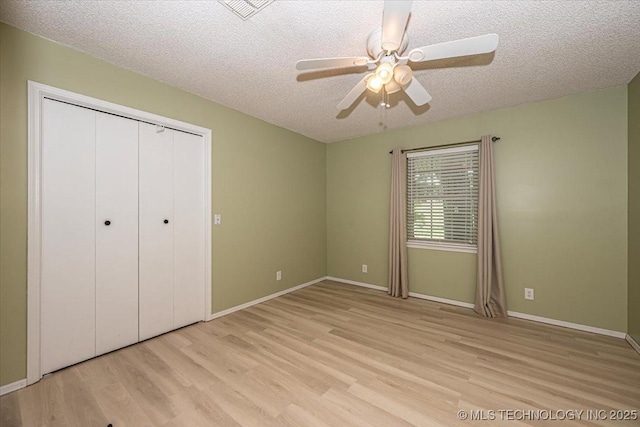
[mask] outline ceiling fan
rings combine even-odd
[[[366,75],[345,97],[336,107],[341,110],[349,108],[367,88],[376,93],[390,94],[403,90],[418,107],[430,102],[432,98],[426,90],[414,77],[410,64],[415,63],[456,57],[489,53],[496,50],[499,38],[497,34],[490,34],[420,47],[412,49],[406,56],[402,56],[407,49],[408,39],[405,32],[411,9],[412,1],[403,1],[385,0],[382,27],[372,32],[367,39],[367,52],[369,56],[310,59],[298,61],[295,67],[299,70],[306,70],[366,66],[373,72]],[[383,97],[382,105],[389,107]]]

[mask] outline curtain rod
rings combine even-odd
[[[474,141],[469,141],[453,143],[444,144],[432,146],[415,148],[412,149],[402,150],[402,153],[416,151],[425,150],[444,147],[462,145],[481,142],[481,140],[472,140]],[[496,141],[500,140],[500,137],[495,136],[493,137],[492,138],[492,142],[496,142]],[[389,154],[393,154],[393,151],[390,151]]]

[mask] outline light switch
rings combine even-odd
[[[221,215],[219,214],[215,214],[214,217],[214,225],[220,225],[221,223]]]

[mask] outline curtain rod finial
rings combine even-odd
[[[492,142],[496,142],[496,141],[500,140],[500,137],[498,137],[494,136],[493,138],[492,136]]]

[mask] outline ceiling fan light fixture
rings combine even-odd
[[[392,94],[400,91],[403,88],[394,80],[396,79],[392,79],[389,83],[385,84],[385,92],[388,94]]]
[[[383,84],[386,84],[390,82],[393,78],[393,68],[391,64],[387,62],[379,65],[375,72],[376,76],[377,77],[381,80]]]
[[[367,81],[366,86],[368,89],[376,93],[377,93],[381,90],[384,85],[383,81],[376,75],[372,75]]]
[[[408,84],[411,80],[413,78],[413,74],[412,70],[409,66],[405,65],[399,65],[395,67],[393,75],[395,80],[400,86],[404,86]]]

